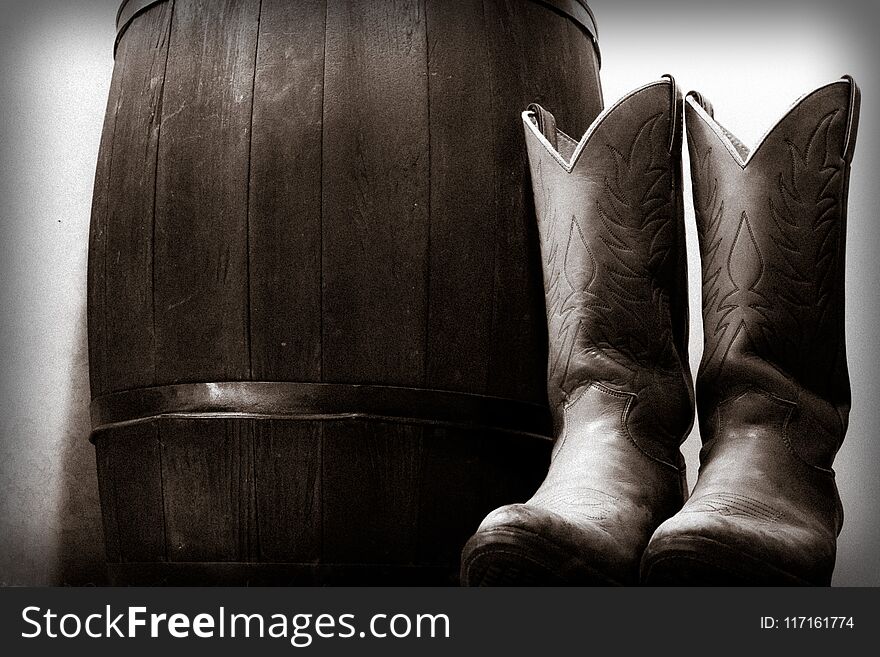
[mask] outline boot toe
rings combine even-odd
[[[683,513],[667,521],[658,528],[644,552],[641,567],[641,582],[650,585],[728,586],[796,586],[829,584],[834,563],[834,540],[823,536],[821,531],[798,525],[745,517],[727,516],[717,513]]]
[[[595,525],[573,523],[552,511],[527,504],[517,504],[499,508],[488,515],[472,538],[465,545],[462,556],[461,583],[468,586],[528,585],[621,585],[635,582],[637,573],[630,566],[632,559],[620,554],[620,548],[606,531]]]

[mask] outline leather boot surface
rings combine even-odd
[[[693,398],[687,360],[687,302],[680,164],[682,101],[671,77],[641,87],[601,114],[579,143],[557,129],[552,115],[536,105],[523,115],[539,227],[549,334],[548,391],[557,438],[548,476],[528,502],[503,507],[490,514],[464,548],[462,568],[463,585],[522,584],[625,584],[638,582],[639,559],[654,529],[681,507],[685,496],[683,459],[678,449],[693,422]]]
[[[837,537],[844,519],[831,464],[845,433],[850,401],[844,342],[844,254],[848,176],[856,134],[859,100],[856,84],[846,78],[816,90],[799,101],[752,152],[712,119],[712,107],[698,94],[689,94],[686,104],[688,137],[703,274],[704,352],[697,380],[697,399],[703,445],[698,483],[685,507],[657,530],[644,556],[642,577],[651,584],[829,584],[834,566]]]

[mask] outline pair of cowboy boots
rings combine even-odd
[[[821,87],[800,100],[751,152],[714,120],[711,106],[696,92],[683,99],[672,77],[667,77],[636,90],[602,113],[578,143],[556,128],[553,115],[536,105],[523,115],[540,236],[549,334],[548,392],[556,439],[548,475],[531,500],[492,511],[463,549],[462,584],[830,584],[843,514],[831,464],[845,434],[850,397],[844,345],[843,281],[847,186],[859,111],[859,91],[850,77]],[[683,117],[685,111],[702,270],[704,351],[695,386],[702,441],[698,482],[689,500],[680,446],[693,426],[694,398],[687,351],[688,312],[681,162]]]

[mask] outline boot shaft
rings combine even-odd
[[[671,78],[644,85],[601,114],[578,143],[557,129],[552,115],[536,105],[523,115],[540,237],[549,338],[548,395],[559,431],[565,405],[592,384],[630,397],[627,428],[643,451],[664,461],[678,462],[677,449],[691,425],[693,414],[687,355],[687,294],[680,164],[682,113],[681,96]]]
[[[848,175],[855,141],[859,103],[858,89],[852,80],[845,79],[820,88],[804,97],[775,125],[752,152],[714,120],[711,106],[698,94],[690,94],[685,102],[694,197],[702,266],[704,352],[697,380],[697,398],[704,442],[715,436],[718,408],[726,401],[754,391],[787,409],[786,434],[800,457],[815,467],[829,468],[845,431],[850,399],[844,340],[844,266]]]

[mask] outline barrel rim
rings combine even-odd
[[[278,419],[309,421],[364,419],[504,432],[546,439],[552,439],[552,423],[549,408],[540,404],[478,394],[423,388],[354,384],[250,381],[225,381],[209,383],[188,383],[149,387],[117,392],[97,397],[91,402],[92,442],[98,432],[164,418],[187,419]]]
[[[597,65],[601,68],[601,55],[598,40],[598,31],[595,17],[586,0],[528,0],[535,3],[546,6],[565,16],[580,26],[591,41],[596,55]],[[153,6],[170,0],[122,0],[116,16],[116,35],[114,43],[114,58],[119,43],[128,27],[137,16]]]

